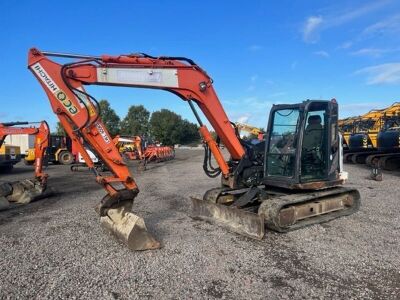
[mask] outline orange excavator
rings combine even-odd
[[[347,174],[342,168],[342,152],[340,136],[338,132],[338,105],[335,101],[310,100],[296,104],[272,106],[269,123],[264,142],[253,145],[241,139],[225,112],[213,87],[213,80],[193,60],[183,57],[155,57],[145,54],[92,56],[40,51],[34,48],[28,52],[28,66],[45,91],[52,107],[68,135],[78,144],[85,161],[107,193],[97,207],[101,224],[131,249],[142,250],[159,248],[160,244],[147,230],[143,219],[132,212],[132,205],[139,191],[138,187],[100,118],[100,108],[95,98],[84,90],[84,85],[101,85],[159,89],[173,93],[188,103],[200,126],[199,130],[204,142],[205,153],[203,167],[207,176],[214,178],[221,175],[221,186],[207,191],[202,199],[192,198],[193,217],[210,220],[253,238],[261,239],[264,235],[265,226],[283,232],[322,222],[353,213],[358,209],[360,202],[359,192],[355,189],[343,187]],[[95,169],[92,161],[83,148],[81,137],[87,142],[108,167],[113,175],[105,177]],[[218,135],[216,142],[197,113],[195,104],[200,108]],[[225,159],[218,145],[218,139],[224,144],[230,155],[230,159]],[[70,59],[68,63],[59,64],[50,57]]]
[[[144,171],[148,162],[160,162],[170,160],[174,158],[175,154],[174,149],[168,146],[160,146],[153,144],[149,144],[145,142],[143,138],[139,136],[127,137],[122,137],[118,135],[113,138],[113,141],[120,153],[130,160],[139,160],[140,162],[137,170]]]
[[[46,121],[42,121],[38,127],[33,126],[27,127],[13,127],[19,125],[28,125],[34,123],[24,122],[18,122],[0,123],[0,148],[8,134],[9,135],[28,134],[35,135],[35,161],[34,165],[35,169],[35,176],[33,180],[28,179],[14,182],[4,182],[0,184],[0,210],[9,208],[11,202],[19,204],[25,204],[37,199],[45,197],[49,195],[49,191],[47,188],[47,179],[48,175],[42,171],[46,150],[49,143],[49,136],[50,132],[49,127]]]
[[[139,136],[130,136],[128,137],[117,135],[113,138],[113,141],[116,146],[121,154],[122,154],[127,158],[131,160],[140,160],[144,159],[144,148],[142,142],[142,138]]]

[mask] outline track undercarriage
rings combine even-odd
[[[193,212],[193,217],[205,220],[219,224],[235,232],[257,239],[262,239],[265,233],[265,227],[280,232],[286,232],[315,224],[326,222],[339,217],[352,214],[358,210],[360,205],[360,195],[357,190],[343,187],[337,187],[315,191],[291,191],[275,188],[253,187],[239,190],[230,190],[218,188],[210,190],[205,194],[203,199],[192,198]]]

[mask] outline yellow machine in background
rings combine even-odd
[[[349,139],[349,149],[365,149],[369,148],[376,149],[377,147],[377,136],[382,127],[382,118],[385,114],[386,109],[382,109],[378,110],[372,110],[365,114],[357,118],[354,122],[353,133]]]
[[[344,149],[348,149],[349,147],[350,137],[354,130],[355,122],[356,120],[360,118],[360,116],[355,116],[357,117],[349,117],[338,121],[338,125],[339,129],[342,134],[343,139],[343,143]]]
[[[35,160],[35,149],[33,148],[29,148],[29,149],[25,151],[24,163],[27,165],[33,165],[33,164]]]
[[[136,142],[133,139],[137,138],[135,137],[122,137],[118,135],[112,140],[118,149],[120,153],[131,152],[133,152],[135,149],[136,151],[137,146]]]
[[[46,159],[50,162],[54,164],[58,164],[69,165],[73,163],[75,159],[73,154],[72,148],[72,144],[71,140],[67,137],[59,135],[50,135],[49,146],[46,154]],[[27,165],[32,165],[35,160],[35,153],[34,148],[30,148],[25,151],[25,155],[24,162]]]
[[[4,170],[11,170],[15,164],[16,164],[21,161],[21,153],[20,148],[19,146],[9,145],[3,144],[0,148],[0,168]]]
[[[338,123],[339,129],[341,130],[345,143],[348,145],[349,149],[355,151],[367,149],[378,149],[378,140],[377,140],[379,132],[384,129],[386,121],[394,116],[398,115],[400,111],[400,102],[396,102],[386,108],[372,110],[363,115],[340,120]]]
[[[343,141],[345,153],[342,159],[346,162],[351,162],[361,164],[366,163],[371,165],[374,159],[377,161],[382,157],[381,167],[385,169],[392,169],[400,165],[398,161],[393,161],[400,155],[397,154],[400,142],[398,140],[397,135],[400,117],[400,102],[396,102],[386,108],[372,110],[361,116],[343,119],[338,122],[339,128],[343,136]]]
[[[254,126],[253,126],[243,123],[236,122],[235,125],[239,131],[245,131],[257,137],[258,140],[263,140],[264,138],[264,131]]]

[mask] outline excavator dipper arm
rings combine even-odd
[[[43,166],[46,150],[49,144],[49,138],[50,132],[49,127],[46,121],[41,121],[39,127],[11,127],[17,125],[23,125],[34,124],[27,122],[13,122],[0,124],[0,147],[7,135],[27,134],[35,136],[35,178],[32,180],[28,179],[20,181],[2,183],[0,189],[0,208],[5,209],[9,207],[9,202],[15,202],[21,204],[25,204],[37,199],[47,196],[52,192],[47,189],[47,174],[43,172]]]

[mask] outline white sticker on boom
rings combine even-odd
[[[32,65],[31,68],[38,76],[41,81],[45,83],[45,84],[52,93],[56,93],[59,89],[59,88],[53,80],[43,68],[40,64],[41,63],[36,63]]]
[[[98,131],[102,137],[104,141],[108,144],[112,141],[110,139],[106,132],[102,126],[99,122],[96,122],[96,127]]]
[[[97,70],[97,74],[98,82],[105,83],[118,84],[122,84],[144,86],[167,87],[175,88],[179,86],[178,82],[177,69],[151,69],[147,68],[141,69],[117,68],[103,68],[99,67]]]
[[[55,82],[48,74],[44,69],[40,63],[36,63],[29,67],[30,68],[52,93],[56,98],[67,110],[71,115],[76,115],[79,111],[79,110],[68,97],[66,93],[61,89],[58,86]]]

